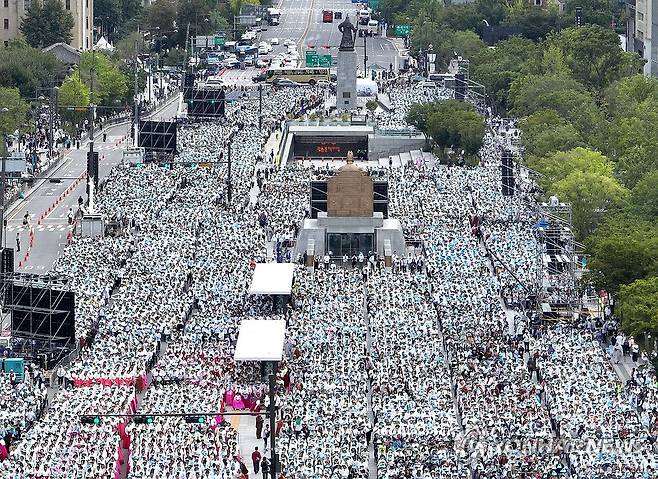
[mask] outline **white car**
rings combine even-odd
[[[290,45],[295,45],[295,42],[291,39],[286,39],[283,44],[284,46],[288,47]]]
[[[422,88],[436,88],[437,86],[435,82],[431,81],[422,81],[417,84]]]
[[[261,55],[266,55],[269,53],[268,49],[264,46],[259,46],[258,50],[258,54]]]
[[[279,45],[279,39],[275,37],[270,40],[272,46],[273,45]]]

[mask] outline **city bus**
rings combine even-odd
[[[334,16],[333,15],[333,11],[329,10],[324,10],[322,13],[322,19],[323,23],[333,23]]]
[[[285,78],[300,83],[307,83],[311,85],[314,85],[320,81],[324,81],[328,82],[330,79],[330,68],[292,68],[271,68],[267,70],[266,78],[266,82],[270,83],[279,78]]]

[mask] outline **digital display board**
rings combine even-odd
[[[329,137],[307,136],[299,136],[295,135],[294,142],[294,157],[329,157],[342,158],[346,157],[348,152],[352,151],[356,159],[366,158],[368,149],[367,136],[359,137]]]

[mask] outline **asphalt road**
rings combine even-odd
[[[85,188],[86,154],[88,150],[88,141],[84,141],[80,149],[72,149],[61,162],[59,167],[50,174],[49,178],[62,178],[61,182],[53,183],[48,180],[36,180],[34,188],[27,192],[25,199],[13,204],[6,213],[7,224],[3,236],[3,241],[7,246],[15,249],[15,271],[41,273],[48,272],[67,243],[71,228],[68,224],[68,212],[70,207],[77,211],[79,196],[86,196]],[[94,143],[94,150],[99,152],[99,178],[105,178],[113,166],[121,161],[123,150],[130,145],[129,124],[122,124],[106,128],[107,139],[103,143],[100,135]],[[153,116],[159,119],[168,119],[176,116],[177,100],[169,102]],[[33,234],[22,224],[25,213],[29,214]],[[20,239],[20,252],[16,251],[16,242],[17,234]]]
[[[270,42],[272,38],[277,38],[281,41],[279,46],[274,46],[272,54],[286,51],[286,47],[282,45],[285,39],[291,39],[296,42],[302,62],[307,48],[314,48],[320,54],[331,54],[337,57],[341,36],[337,26],[342,20],[336,20],[332,23],[322,23],[322,10],[341,11],[344,19],[348,13],[353,24],[357,25],[357,6],[346,0],[281,0],[280,5],[282,13],[279,26],[268,26],[268,30],[261,33],[261,39]],[[368,59],[367,64],[368,70],[375,64],[382,68],[388,69],[391,64],[396,69],[400,61],[400,55],[393,42],[388,39],[379,37],[374,37],[365,39]],[[359,68],[363,69],[364,47],[364,38],[356,38],[356,47]]]

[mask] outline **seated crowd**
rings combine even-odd
[[[505,140],[496,128],[489,128],[477,167],[420,164],[371,172],[389,181],[389,213],[419,245],[396,253],[393,270],[382,269],[380,261],[334,261],[335,267],[310,270],[296,265],[292,299],[285,306],[247,293],[256,262],[291,259],[288,247],[309,210],[308,181],[325,173],[296,164],[276,169],[265,143],[289,113],[309,113],[319,89],[309,89],[305,102],[284,89],[264,93],[262,131],[258,127],[258,103],[247,98],[227,107],[227,119],[181,128],[179,165],[113,168],[97,201],[104,216],[128,218],[128,228],[115,238],[76,239],[59,258],[54,270],[69,277],[76,295],[76,326],[82,350],[67,370],[75,387],[58,391],[42,418],[36,420],[45,389],[34,382],[24,388],[0,383],[1,388],[14,397],[10,414],[1,417],[4,429],[22,429],[0,468],[2,478],[108,478],[122,466],[130,478],[232,479],[244,476],[252,458],[246,457],[230,409],[264,414],[269,403],[267,382],[258,364],[232,360],[241,319],[284,319],[287,324],[285,359],[278,365],[276,429],[257,436],[276,435],[285,479],[366,478],[372,472],[385,479],[573,477],[601,478],[654,477],[656,468],[656,416],[658,389],[652,372],[640,371],[623,385],[597,339],[603,336],[590,325],[533,325],[502,299],[506,293],[520,297],[543,279],[542,246],[534,232],[533,188],[525,184],[514,197],[501,195],[500,151]],[[404,115],[411,104],[449,97],[449,91],[395,86],[389,88],[395,110],[376,114],[380,127],[405,129]],[[97,425],[80,424],[80,414],[118,414],[135,410],[155,414],[154,424],[134,423],[130,417],[106,417]],[[205,422],[190,425],[182,417],[157,414],[204,414]],[[480,217],[480,228],[471,227],[474,216]],[[227,159],[233,160],[229,185]]]

